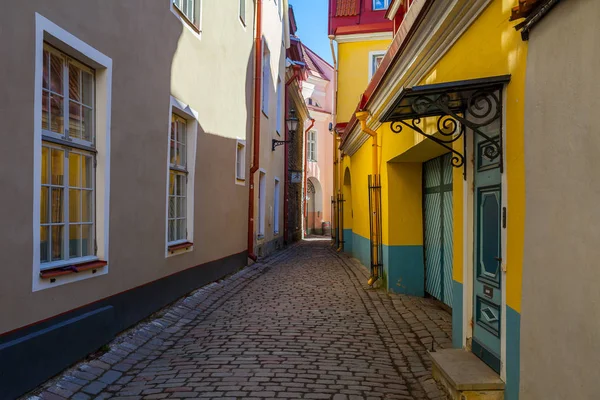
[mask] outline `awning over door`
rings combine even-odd
[[[439,144],[452,152],[452,166],[457,167],[463,167],[465,179],[466,175],[464,149],[458,149],[452,144],[462,138],[467,128],[484,139],[486,147],[484,152],[485,156],[491,160],[499,159],[502,170],[502,144],[491,138],[485,133],[483,128],[501,119],[503,106],[502,95],[503,88],[510,80],[510,75],[493,77],[403,88],[387,113],[382,116],[380,122],[391,122],[391,128],[393,132],[400,133],[405,126]],[[425,128],[425,118],[431,119]]]

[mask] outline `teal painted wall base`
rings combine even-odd
[[[387,289],[391,292],[424,297],[424,267],[423,246],[418,245],[406,246],[387,246],[383,245],[383,262],[387,285]]]
[[[353,240],[354,242],[352,229],[345,229],[343,230],[344,240],[344,252],[351,253],[352,253],[353,247]]]
[[[356,258],[365,266],[370,270],[370,240],[352,232],[352,255]]]
[[[520,313],[507,306],[506,309],[506,377],[505,400],[518,400],[519,396],[520,378]]]
[[[454,348],[463,348],[464,344],[462,340],[463,336],[463,284],[453,280],[453,297],[452,320],[452,343]]]

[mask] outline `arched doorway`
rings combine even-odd
[[[307,211],[305,225],[307,234],[322,234],[323,204],[321,183],[314,177],[309,177],[307,181]]]

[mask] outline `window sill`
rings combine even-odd
[[[261,109],[261,111],[264,117],[265,116],[268,120],[269,117],[265,111]]]
[[[174,5],[172,6],[174,10],[189,27],[198,34],[202,33],[201,32],[200,28],[191,21],[177,6]]]
[[[173,254],[178,251],[184,250],[186,251],[193,247],[193,243],[191,242],[183,242],[185,243],[176,244],[168,246],[168,253]]]
[[[40,277],[43,279],[48,279],[55,278],[59,276],[67,275],[81,272],[89,270],[98,269],[106,266],[108,262],[100,260],[95,261],[87,262],[79,264],[65,266],[56,268],[48,269],[40,272]]]

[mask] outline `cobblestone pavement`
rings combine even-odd
[[[426,355],[426,349],[450,346],[451,319],[449,314],[427,299],[388,294],[383,291],[369,288],[366,283],[369,272],[354,259],[334,252],[327,241],[304,241],[217,283],[210,284],[174,304],[153,320],[145,322],[118,338],[105,354],[76,366],[40,389],[31,399],[173,399],[196,398],[263,398],[358,399],[362,398],[439,399],[444,398],[431,377],[431,365]]]

